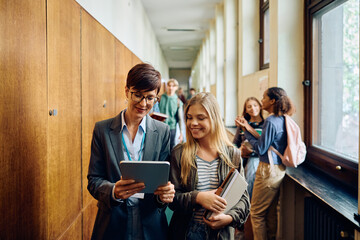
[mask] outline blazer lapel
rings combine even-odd
[[[110,124],[110,129],[111,129],[109,133],[111,142],[115,155],[118,165],[121,163],[119,162],[125,160],[124,155],[122,149],[122,141],[121,134],[120,130],[122,125],[121,118],[121,113],[114,118],[114,119],[111,125]]]
[[[155,152],[158,148],[156,145],[158,137],[158,133],[153,123],[154,120],[148,115],[147,114],[146,121],[146,135],[144,145],[144,153],[143,160],[152,161],[154,161],[153,156],[157,156]]]

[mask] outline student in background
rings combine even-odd
[[[189,94],[187,98],[187,102],[189,100],[194,96],[195,96],[196,92],[195,88],[190,88],[189,90]]]
[[[243,172],[242,161],[239,150],[232,145],[227,136],[225,128],[221,118],[218,104],[214,96],[210,93],[199,93],[190,100],[185,108],[186,128],[187,142],[177,145],[173,150],[171,156],[171,167],[170,180],[174,183],[176,191],[174,201],[169,206],[174,212],[173,216],[170,223],[170,235],[171,239],[234,239],[235,228],[241,226],[245,221],[249,213],[249,199],[247,190],[236,205],[226,214],[222,213],[226,206],[226,200],[214,193],[215,189],[218,188],[232,167],[236,167],[243,177]],[[203,216],[205,209],[221,214],[211,217],[207,221]]]
[[[243,157],[243,164],[245,171],[245,177],[248,184],[247,188],[249,193],[250,199],[251,200],[256,171],[259,164],[259,158],[258,154],[254,151],[246,138],[244,133],[246,130],[253,134],[256,138],[260,137],[260,136],[264,122],[261,105],[260,101],[254,97],[250,97],[245,100],[242,116],[238,116],[235,120],[235,123],[237,127],[237,130],[233,140],[233,142],[236,146],[240,148],[242,159]],[[243,229],[239,229],[237,233],[239,236],[244,235],[246,239],[252,239],[253,237],[252,227],[250,218],[248,218],[245,224]],[[241,122],[245,122],[245,127],[241,127]]]
[[[179,139],[180,133],[181,130],[182,134],[182,138],[183,136],[182,142],[186,142],[186,135],[185,124],[183,120],[183,113],[182,111],[182,119],[180,122],[179,120],[179,124],[177,128],[177,132],[176,135],[177,139]],[[184,106],[186,103],[186,99],[183,92],[183,89],[180,87],[178,90],[177,94],[180,100],[182,101],[183,105]],[[176,140],[175,145],[181,142],[177,141]],[[182,125],[180,130],[180,124]],[[182,109],[182,110],[183,111],[183,107]]]
[[[182,102],[184,105],[186,103],[186,99],[183,92],[183,88],[182,90],[181,86],[178,90],[177,94],[179,98]]]
[[[260,101],[254,97],[250,97],[245,100],[242,116],[238,116],[235,120],[235,123],[237,127],[237,130],[233,140],[233,142],[236,146],[240,148],[245,170],[245,177],[248,183],[248,190],[251,200],[252,194],[253,184],[255,179],[255,175],[259,162],[259,156],[252,148],[249,144],[248,139],[245,138],[244,132],[247,131],[257,138],[259,138],[263,128],[264,120]],[[240,126],[243,122],[244,127]]]
[[[183,138],[182,141],[183,142],[187,141],[186,140],[186,130],[185,123],[183,119],[183,106],[182,108],[182,117],[181,115],[182,120],[180,121],[179,121],[176,132],[175,144],[175,145],[182,142],[176,140],[177,139],[179,139],[180,134],[180,130]],[[180,87],[178,90],[177,94],[180,100],[182,101],[183,105],[184,107],[186,103],[186,99],[183,92],[183,89]],[[181,131],[180,129],[180,123],[181,125]]]
[[[261,101],[264,110],[268,111],[270,115],[266,118],[263,128],[262,133],[259,139],[253,136],[249,131],[245,131],[245,136],[249,141],[255,152],[259,154],[260,158],[260,162],[256,174],[251,203],[251,218],[254,236],[254,240],[272,239],[276,239],[277,221],[277,208],[279,197],[279,189],[285,174],[285,167],[282,163],[281,159],[278,155],[271,151],[274,162],[273,166],[269,164],[268,153],[269,146],[272,146],[283,154],[287,145],[287,137],[284,114],[292,115],[295,109],[290,99],[282,88],[273,87],[266,90]],[[245,120],[241,120],[244,128],[246,124]]]
[[[125,94],[128,101],[127,108],[120,112],[116,117],[96,123],[94,128],[91,149],[91,154],[88,172],[88,190],[93,197],[98,200],[98,210],[91,239],[105,239],[109,240],[116,239],[166,239],[168,226],[165,214],[165,210],[168,203],[172,202],[174,195],[174,185],[169,182],[166,186],[161,186],[152,194],[142,194],[138,192],[145,188],[144,183],[137,183],[133,180],[122,180],[119,163],[124,160],[139,161],[143,160],[160,161],[166,161],[170,153],[170,134],[169,127],[165,124],[152,118],[147,115],[157,100],[157,95],[160,89],[161,81],[160,73],[148,64],[138,64],[129,71],[126,83]]]
[[[159,102],[157,101],[149,112],[149,114],[153,112],[160,112],[159,106]]]
[[[176,127],[179,122],[180,133],[178,138],[180,143],[183,141],[182,130],[182,126],[181,121],[183,121],[183,104],[176,94],[176,91],[178,87],[178,83],[176,79],[170,79],[167,83],[166,93],[161,95],[161,99],[159,105],[160,112],[169,116],[164,122],[169,125],[170,129],[170,151],[175,145],[176,131]]]

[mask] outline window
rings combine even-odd
[[[306,143],[308,147],[308,158],[310,163],[328,174],[352,187],[357,187],[357,174],[359,154],[359,4],[359,0],[329,0],[317,1],[313,3],[309,0],[306,14],[306,32],[307,38],[305,51],[306,61],[305,75],[310,81],[304,84],[308,86],[305,91],[305,109]]]
[[[270,58],[269,38],[270,32],[269,28],[270,30],[269,22],[270,24],[269,5],[269,0],[260,0],[260,36],[259,40],[260,52],[260,69],[264,69],[269,68]]]

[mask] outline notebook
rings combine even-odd
[[[241,176],[239,172],[236,169],[232,168],[225,179],[221,185],[217,190],[215,193],[216,194],[222,197],[227,201],[227,205],[225,210],[224,211],[225,214],[235,205],[238,203],[247,188],[248,183],[246,182],[245,178]],[[205,218],[207,219],[214,215],[214,213],[208,210],[206,210],[204,214]]]

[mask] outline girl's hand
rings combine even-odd
[[[235,120],[235,124],[238,128],[239,126],[240,128],[241,124],[240,120],[241,116],[237,116]]]
[[[239,122],[240,126],[246,129],[246,130],[250,129],[248,128],[251,127],[248,123],[246,119],[242,116],[242,117],[239,118]]]
[[[158,195],[161,201],[161,202],[165,203],[169,203],[173,202],[173,199],[175,195],[174,185],[169,181],[167,184],[168,185],[159,186],[154,193],[154,195]]]
[[[233,219],[230,215],[226,215],[223,213],[222,213],[215,215],[211,216],[208,220],[203,217],[204,222],[208,225],[213,229],[219,229],[224,227],[230,224],[233,220]]]
[[[250,156],[252,152],[252,150],[251,150],[243,144],[242,144],[240,148],[241,153],[241,157],[244,158],[246,158],[250,157]]]
[[[206,209],[207,209],[215,213],[220,213],[224,211],[226,207],[227,203],[225,199],[215,194],[216,189],[211,191],[199,192],[196,198],[196,202]]]

